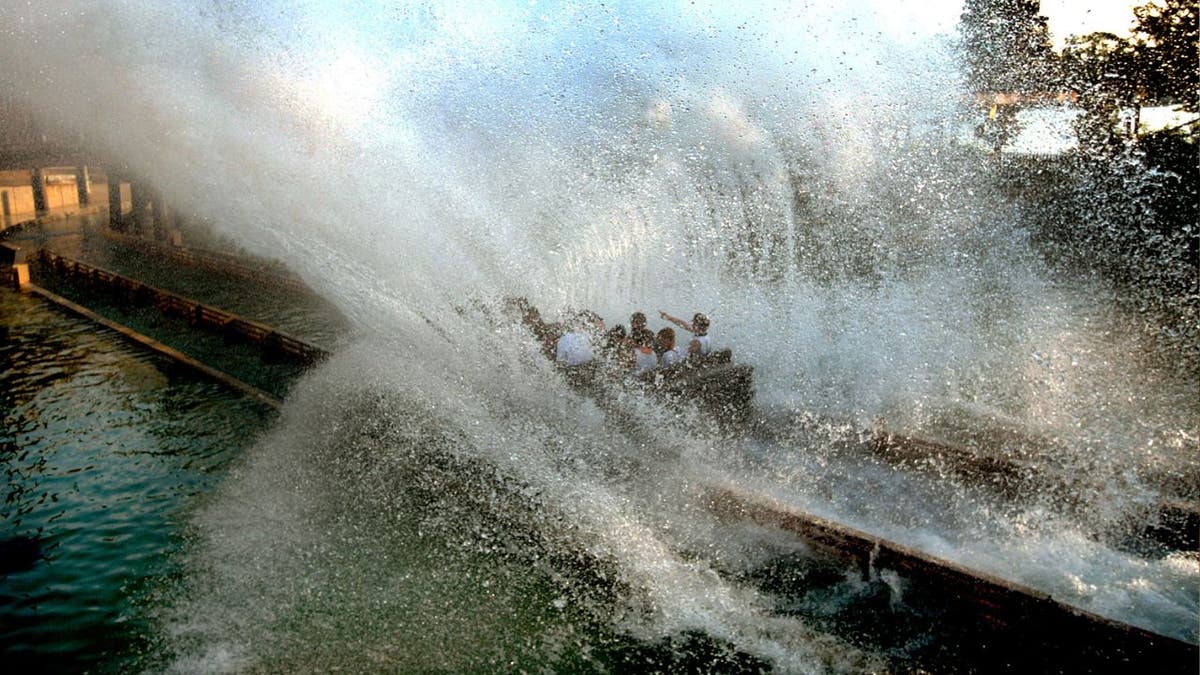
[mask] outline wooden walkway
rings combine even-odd
[[[312,290],[297,276],[285,271],[251,267],[241,258],[216,252],[170,245],[140,237],[116,232],[108,228],[100,228],[100,233],[107,239],[124,247],[159,258],[166,259],[193,267],[217,272],[250,281],[287,289],[296,293],[311,294]]]
[[[164,316],[186,319],[193,328],[257,346],[264,358],[304,365],[310,365],[326,358],[330,354],[324,348],[266,325],[155,287],[100,267],[62,256],[42,248],[33,258],[48,272],[77,283],[134,307],[153,307]],[[33,283],[24,283],[21,288],[100,325],[275,409],[283,404],[279,398],[208,365],[178,350]],[[2,264],[7,267],[23,260],[23,252],[14,245],[4,244]]]
[[[329,355],[326,349],[257,321],[250,320],[218,308],[149,285],[102,268],[56,254],[43,248],[36,258],[49,272],[82,284],[136,307],[152,306],[165,316],[185,319],[194,327],[237,340],[257,345],[266,357],[306,365],[321,361]]]

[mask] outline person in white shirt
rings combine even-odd
[[[590,337],[584,332],[573,330],[561,336],[556,342],[555,361],[561,365],[571,367],[590,362],[594,357]]]
[[[657,337],[659,356],[659,365],[663,367],[674,365],[683,361],[684,357],[676,348],[675,343],[675,333],[673,329],[669,328],[663,328],[658,332]]]
[[[555,348],[555,363],[569,367],[579,366],[592,361],[594,357],[592,342],[591,330],[604,331],[604,322],[599,316],[591,312],[585,312],[575,317],[570,331],[564,334],[557,340]]]
[[[643,340],[642,342],[634,344],[634,375],[640,375],[653,370],[659,365],[658,356],[655,351],[652,344],[652,340]]]

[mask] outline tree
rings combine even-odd
[[[1131,43],[1111,33],[1098,33],[1073,37],[1066,42],[1060,58],[1063,86],[1078,94],[1078,105],[1084,112],[1076,121],[1076,130],[1081,147],[1091,154],[1110,155],[1123,147],[1125,136],[1118,133],[1122,111],[1137,107],[1139,93],[1143,90],[1142,77]]]
[[[1131,101],[1142,88],[1142,76],[1131,43],[1111,33],[1100,32],[1082,36],[1072,36],[1065,44],[1060,58],[1063,85],[1082,94],[1106,91],[1110,97],[1124,101]]]
[[[961,41],[960,45],[969,86],[976,92],[1010,92],[1027,93],[1044,91],[1055,79],[1054,56],[1046,17],[1040,15],[1040,0],[966,0],[959,28]]]
[[[1193,113],[1200,110],[1200,84],[1198,80],[1198,17],[1200,10],[1195,0],[1157,0],[1133,9],[1135,19],[1133,45],[1139,69],[1144,75],[1143,83],[1147,99],[1158,102],[1180,104]]]
[[[1132,38],[1123,39],[1109,33],[1098,33],[1070,39],[1061,56],[1061,69],[1066,86],[1079,93],[1079,105],[1085,112],[1076,123],[1081,146],[1091,153],[1110,155],[1121,146],[1130,133],[1121,134],[1122,115],[1129,115],[1135,125],[1137,111],[1146,103],[1181,104],[1190,111],[1198,110],[1197,5],[1194,0],[1156,0],[1132,10]]]
[[[1132,36],[1126,40],[1105,32],[1072,39],[1061,54],[1064,83],[1079,93],[1078,103],[1083,113],[1075,120],[1080,146],[1076,193],[1065,201],[1075,216],[1059,232],[1074,246],[1081,259],[1121,284],[1126,300],[1142,314],[1164,344],[1174,345],[1192,367],[1200,368],[1200,241],[1195,225],[1200,214],[1200,160],[1194,125],[1135,137],[1122,128],[1124,122],[1136,123],[1139,109],[1146,104],[1182,104],[1194,112],[1197,108],[1197,6],[1195,0],[1159,0],[1133,9]]]

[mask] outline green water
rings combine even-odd
[[[7,672],[126,671],[152,648],[151,612],[176,575],[173,555],[185,545],[183,523],[198,499],[220,479],[228,465],[269,423],[272,413],[258,404],[32,296],[5,289],[0,292],[0,460],[6,475],[5,501],[0,506],[0,640]]]
[[[152,672],[189,663],[201,671],[226,669],[203,652],[210,638],[200,636],[201,660],[189,662],[190,627],[215,619],[220,634],[246,635],[271,657],[231,666],[256,672],[395,671],[485,672],[548,669],[559,672],[673,668],[682,662],[722,663],[736,671],[754,662],[720,652],[694,635],[647,644],[598,628],[573,608],[581,597],[537,553],[507,556],[504,536],[490,535],[487,507],[440,497],[444,475],[435,473],[431,494],[412,486],[398,512],[361,499],[360,475],[331,493],[306,490],[296,476],[329,468],[309,467],[312,457],[281,457],[273,451],[245,452],[273,433],[274,412],[34,296],[0,288],[0,456],[8,481],[0,517],[0,650],[6,672]],[[212,544],[195,520],[217,500],[246,520],[233,543],[242,566],[238,583],[197,575]],[[298,551],[285,526],[262,527],[263,509],[236,504],[269,504],[297,488],[324,538]],[[340,438],[334,453],[370,444],[370,427]],[[179,611],[194,613],[177,636]],[[278,470],[257,471],[263,462],[283,461]],[[247,480],[267,476],[270,486]]]
[[[453,466],[430,470],[428,447],[436,437],[402,401],[376,408],[364,403],[354,368],[318,369],[302,382],[278,426],[258,405],[35,297],[0,289],[0,455],[9,483],[0,512],[0,656],[13,672],[137,672],[171,667],[204,671],[289,672],[694,671],[757,671],[766,665],[701,632],[686,631],[659,639],[631,637],[616,624],[637,594],[613,587],[606,572],[570,559],[577,547],[549,536],[536,504],[497,509],[495,486]],[[942,614],[897,609],[887,583],[847,584],[842,566],[826,570],[789,558],[733,577],[785,597],[768,622],[789,616],[848,640],[820,659],[894,658],[902,670],[922,660],[954,671],[990,657],[958,639]],[[302,371],[262,363],[254,353],[79,288],[38,281],[262,388],[284,394]],[[150,269],[117,251],[105,265],[129,273]],[[262,302],[263,307],[286,310],[287,302]],[[891,471],[876,492],[887,495]]]

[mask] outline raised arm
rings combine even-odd
[[[664,311],[660,310],[659,314],[661,318],[674,324],[691,333],[696,333],[692,324],[681,319],[668,314]]]

